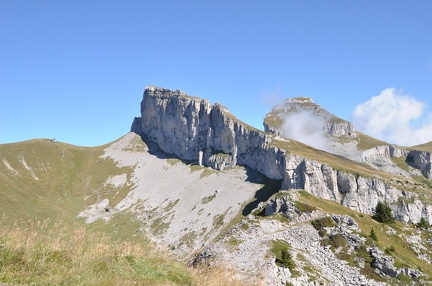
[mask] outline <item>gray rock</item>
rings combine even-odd
[[[371,266],[374,267],[377,272],[378,273],[383,276],[397,277],[401,272],[401,270],[399,270],[393,265],[394,261],[393,257],[385,255],[384,255],[382,251],[376,247],[372,247],[374,248],[369,249],[369,254],[375,259],[371,262]]]
[[[415,150],[410,152],[409,153],[406,160],[406,161],[409,165],[415,168],[420,169],[423,175],[427,178],[432,179],[431,157],[431,153],[429,152]]]

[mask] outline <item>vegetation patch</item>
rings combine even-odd
[[[321,241],[321,245],[324,246],[331,246],[332,250],[338,249],[339,248],[343,248],[347,246],[347,242],[345,238],[341,235],[340,234],[336,234],[325,238]]]
[[[409,165],[406,163],[404,155],[400,157],[392,157],[390,158],[392,162],[396,164],[399,168],[407,172],[409,172]]]
[[[166,160],[167,162],[168,163],[172,166],[182,162],[180,159],[176,158],[170,158]]]
[[[332,217],[328,216],[324,216],[326,217],[319,218],[311,222],[312,226],[317,230],[320,230],[326,227],[331,227],[336,226],[336,224]]]
[[[318,209],[316,207],[309,204],[304,203],[299,201],[294,201],[294,204],[295,206],[300,212],[305,213],[310,213]]]
[[[275,256],[275,263],[280,267],[288,268],[291,272],[292,274],[296,267],[296,265],[292,255],[289,250],[290,246],[288,242],[280,240],[272,241],[271,253],[272,252]]]
[[[219,214],[215,216],[213,220],[213,224],[212,224],[214,228],[219,228],[223,226],[224,225],[225,215],[226,214]]]
[[[164,207],[164,212],[166,213],[170,211],[179,201],[179,199],[178,199],[174,201],[170,201],[167,205],[168,206]]]
[[[152,233],[155,235],[159,235],[166,231],[169,227],[170,226],[170,222],[165,222],[163,217],[159,217],[153,221],[151,225]]]
[[[216,193],[212,194],[212,195],[202,198],[201,201],[202,204],[206,204],[210,202],[215,198],[216,198]]]

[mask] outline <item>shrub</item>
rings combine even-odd
[[[293,259],[291,254],[288,249],[288,246],[284,246],[281,250],[281,252],[280,257],[276,257],[276,264],[281,267],[287,268],[291,271],[294,270],[295,266],[295,263]]]
[[[377,242],[378,240],[378,239],[375,232],[373,228],[372,228],[369,236],[371,239]]]
[[[339,234],[337,234],[332,236],[331,235],[330,239],[334,248],[345,247],[347,244],[347,242],[345,238]]]
[[[332,236],[324,238],[325,239],[321,240],[321,246],[331,246],[332,248],[332,250],[334,250],[340,247],[345,248],[343,247],[347,246],[347,242],[345,238],[339,234],[337,234]]]
[[[327,235],[327,231],[323,229],[320,229],[318,232],[319,236],[322,237],[326,237]]]
[[[388,255],[392,255],[393,252],[395,252],[395,248],[392,246],[388,247],[390,248],[386,248],[384,252]]]
[[[395,220],[391,209],[387,202],[378,202],[376,207],[375,210],[375,214],[371,217],[375,220],[381,223],[393,223]]]
[[[426,221],[424,217],[423,216],[420,220],[420,221],[417,225],[417,227],[424,229],[428,229],[430,226]]]
[[[295,263],[291,254],[289,251],[289,246],[286,242],[277,240],[279,241],[273,241],[273,245],[271,250],[273,254],[275,254],[276,258],[275,261],[276,265],[280,266],[281,267],[288,268],[291,272],[292,274],[295,267]]]
[[[311,223],[313,227],[317,230],[319,230],[323,228],[324,227],[330,227],[335,226],[335,222],[334,221],[330,216],[326,216],[312,221]]]
[[[317,210],[317,208],[313,206],[299,201],[295,201],[294,203],[296,208],[301,212],[304,213],[310,213],[316,210]]]

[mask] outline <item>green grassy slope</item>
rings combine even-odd
[[[229,278],[229,271],[222,269],[205,270],[201,273],[173,260],[168,256],[150,249],[156,249],[139,230],[140,224],[128,213],[115,214],[108,223],[101,220],[95,223],[87,225],[76,216],[88,206],[104,198],[108,198],[114,204],[126,196],[131,186],[125,186],[114,189],[104,184],[110,176],[125,174],[130,177],[132,170],[126,167],[118,168],[112,159],[100,159],[104,149],[111,144],[91,148],[74,146],[59,142],[53,143],[46,138],[16,143],[0,145],[0,283],[17,284],[54,285],[203,285],[244,285],[243,283]],[[141,140],[136,144],[137,149],[145,145]]]
[[[113,162],[97,158],[102,154],[103,147],[87,148],[74,146],[58,142],[52,144],[50,140],[37,139],[13,144],[0,145],[0,194],[2,198],[0,205],[3,214],[14,219],[24,219],[28,218],[39,219],[49,218],[59,220],[73,219],[87,204],[84,199],[89,196],[102,185],[109,175],[119,173]]]

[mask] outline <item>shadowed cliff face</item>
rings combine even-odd
[[[315,196],[339,202],[345,206],[363,213],[372,214],[378,201],[388,201],[392,206],[397,218],[407,222],[417,222],[424,216],[428,222],[432,223],[432,210],[428,202],[431,198],[424,198],[420,202],[418,195],[396,185],[388,183],[380,176],[372,173],[364,174],[354,173],[350,171],[338,170],[325,163],[293,154],[284,147],[279,147],[281,140],[290,141],[268,133],[257,130],[238,120],[224,107],[218,104],[211,105],[207,100],[189,96],[180,90],[174,91],[163,88],[149,87],[145,90],[141,106],[141,118],[136,118],[132,126],[132,130],[143,134],[150,140],[156,143],[162,151],[175,156],[183,160],[220,170],[237,165],[245,165],[263,174],[272,179],[282,180],[282,189],[304,189]],[[331,133],[335,130],[344,129],[342,133],[355,137],[356,133],[350,124],[344,121],[343,126],[339,128],[325,126],[333,136],[340,135]],[[315,113],[323,115],[326,119],[335,117],[313,103],[305,106],[312,106]],[[400,199],[406,200],[407,195],[414,202],[401,204]]]

